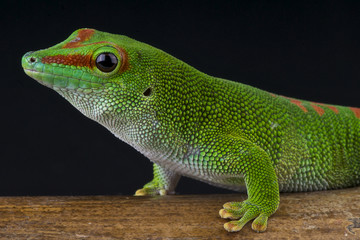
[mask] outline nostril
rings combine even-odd
[[[39,61],[39,57],[32,51],[30,51],[23,55],[22,60],[21,58],[21,63],[24,69],[30,69],[36,66]]]

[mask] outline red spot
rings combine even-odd
[[[78,67],[87,67],[91,68],[92,67],[91,60],[91,55],[84,55],[78,54],[74,54],[72,55],[60,55],[50,56],[46,56],[42,58],[42,63],[50,64],[51,63],[55,63],[65,65],[70,65]]]
[[[79,30],[77,37],[69,42],[62,47],[65,48],[73,48],[80,47],[82,45],[81,43],[90,39],[91,37],[95,32],[95,30],[93,29],[81,29],[83,30]]]
[[[324,109],[323,109],[315,104],[316,103],[312,103],[310,104],[313,109],[321,116],[325,113]]]
[[[360,118],[360,108],[349,107],[350,110],[354,113],[357,118]]]

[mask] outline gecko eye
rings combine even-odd
[[[101,53],[96,59],[96,66],[100,71],[105,72],[109,72],[113,71],[116,67],[118,63],[118,60],[116,56],[112,53]]]

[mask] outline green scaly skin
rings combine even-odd
[[[65,41],[47,49],[25,54],[22,60],[23,68],[28,75],[42,84],[55,90],[86,116],[103,125],[119,138],[132,146],[154,162],[154,179],[136,192],[136,195],[164,195],[173,192],[181,175],[191,177],[217,186],[240,191],[247,189],[248,197],[247,201],[226,203],[220,213],[220,217],[239,220],[228,222],[224,226],[227,231],[239,231],[249,221],[253,219],[252,229],[259,232],[265,231],[268,217],[275,212],[279,204],[279,191],[309,191],[342,188],[360,185],[360,109],[327,105],[283,97],[242,84],[210,76],[201,72],[160,50],[124,36],[106,33],[90,29],[81,29],[76,31]],[[97,57],[105,53],[114,55],[118,62],[111,65],[115,69],[103,71],[96,62]]]

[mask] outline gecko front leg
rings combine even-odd
[[[175,192],[175,188],[181,176],[178,174],[172,171],[170,171],[162,167],[155,163],[153,165],[153,176],[154,174],[153,180],[143,186],[143,188],[138,190],[135,192],[135,196],[148,196],[163,195],[174,194]]]

